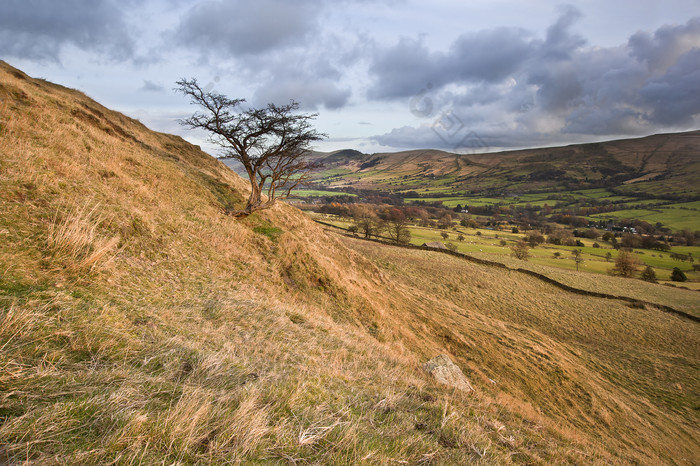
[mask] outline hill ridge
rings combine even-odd
[[[522,193],[607,187],[616,189],[629,195],[652,194],[675,198],[700,199],[700,189],[694,181],[700,174],[700,130],[682,132],[654,134],[642,137],[550,147],[486,153],[471,153],[461,154],[431,149],[357,155],[338,159],[329,155],[315,154],[314,157],[326,165],[326,170],[319,173],[314,179],[319,186],[385,190],[391,192],[425,188],[420,181],[424,176],[432,177],[436,183],[452,192],[477,193],[489,192]]]

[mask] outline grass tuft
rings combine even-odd
[[[80,207],[73,207],[63,218],[57,213],[49,226],[47,243],[49,250],[55,259],[65,264],[69,269],[77,271],[92,271],[109,263],[114,257],[114,252],[119,241],[119,237],[101,237],[99,231],[100,225],[105,220],[97,214],[99,203],[90,208],[88,203]]]

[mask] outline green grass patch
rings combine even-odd
[[[276,242],[279,237],[283,232],[282,228],[275,227],[271,225],[260,225],[253,228],[253,231],[258,234],[265,236],[271,240],[271,241]]]
[[[677,208],[673,205],[669,206],[663,206],[656,209],[634,209],[620,210],[607,213],[592,215],[588,217],[593,220],[616,219],[635,219],[647,221],[652,224],[661,223],[665,226],[675,231],[683,230],[687,229],[693,231],[700,230],[700,216],[697,210]]]
[[[356,197],[357,195],[353,193],[346,193],[333,191],[315,190],[298,189],[293,191],[290,197],[297,198],[315,197],[334,196],[347,196]]]

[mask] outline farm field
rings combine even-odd
[[[392,197],[405,205],[439,205],[446,208],[508,208],[504,215],[512,215],[513,210],[523,208],[549,218],[563,215],[579,217],[594,222],[615,223],[647,222],[663,234],[700,230],[700,164],[698,158],[700,130],[589,144],[477,154],[458,154],[435,150],[417,150],[392,153],[367,154],[345,150],[332,153],[314,153],[313,158],[324,166],[314,174],[306,189],[324,190],[329,189],[355,193],[359,201],[376,196]]]
[[[308,198],[326,196],[348,196],[355,197],[358,195],[351,193],[346,193],[334,191],[312,190],[303,189],[299,189],[294,191],[292,198]]]
[[[529,250],[531,256],[527,262],[512,258],[510,246],[526,237],[525,233],[456,227],[446,230],[410,225],[411,238],[410,243],[417,245],[435,241],[454,244],[457,251],[490,260],[506,263],[510,266],[530,268],[540,266],[547,268],[549,272],[557,270],[575,273],[576,281],[588,274],[609,275],[619,251],[612,248],[609,243],[600,240],[596,241],[584,238],[578,238],[585,246],[577,247],[548,244],[543,244]],[[675,253],[700,257],[700,247],[673,247],[670,251],[664,252],[639,249],[633,250],[640,263],[640,269],[647,265],[652,266],[660,283],[669,285],[668,289],[669,293],[679,293],[676,285],[693,290],[700,290],[700,271],[694,271],[691,263],[674,260],[670,254]],[[314,213],[311,218],[346,229],[353,223],[350,219],[335,216]],[[689,280],[679,285],[669,280],[674,267],[682,268]],[[631,288],[636,294],[648,285],[640,280],[609,277],[627,285],[631,282],[639,282],[640,286]],[[572,253],[573,249],[581,249],[584,262],[580,263],[578,273]],[[688,301],[700,299],[693,294]],[[458,239],[459,235],[465,236],[463,242]],[[443,238],[442,233],[447,233],[448,239]],[[594,243],[600,244],[598,248],[593,247]],[[606,258],[606,253],[610,253],[610,259]]]
[[[643,220],[653,224],[660,223],[675,231],[682,230],[688,230],[695,231],[700,228],[700,209],[693,207],[685,207],[689,203],[673,204],[651,209],[623,209],[608,213],[588,216],[590,220],[620,219],[634,219]]]
[[[460,206],[464,208],[490,206],[525,207],[541,207],[548,205],[554,214],[565,211],[581,200],[590,199],[600,202],[608,202],[614,207],[612,211],[584,216],[591,222],[608,221],[619,221],[629,219],[643,220],[651,224],[659,223],[673,231],[700,231],[700,201],[673,203],[675,202],[661,199],[639,199],[615,195],[606,190],[590,190],[586,191],[575,191],[568,193],[542,193],[503,197],[452,196],[428,197],[412,197],[404,198],[404,204],[440,202],[444,207],[453,208]],[[327,196],[331,197],[345,194],[337,191],[309,190],[295,190],[292,198],[302,200]],[[648,205],[653,206],[648,208],[639,208]],[[357,197],[356,193],[348,194]]]

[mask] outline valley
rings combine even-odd
[[[304,187],[294,192],[291,202],[320,220],[348,229],[356,222],[364,205],[385,228],[397,210],[404,220],[411,244],[440,241],[457,251],[507,260],[515,243],[525,241],[534,234],[542,234],[542,243],[530,241],[530,263],[598,274],[609,274],[621,248],[632,250],[638,259],[639,269],[650,266],[660,283],[698,290],[700,286],[700,267],[694,262],[700,253],[700,161],[700,131],[599,143],[485,154],[454,154],[438,151],[416,151],[382,154],[366,154],[349,150],[326,154],[314,152],[312,159],[323,164]],[[671,277],[677,267],[687,279],[677,284]],[[574,250],[582,252],[578,263],[571,257]]]
[[[692,232],[637,222],[615,237],[592,236],[590,223],[556,223],[548,215],[566,215],[562,205],[546,215],[519,207],[525,201],[540,205],[555,199],[501,197],[495,191],[448,196],[469,209],[455,213],[455,206],[407,203],[405,199],[434,202],[413,183],[417,196],[397,197],[376,172],[363,188],[342,193],[337,171],[300,202],[281,202],[240,219],[226,214],[229,207],[243,207],[251,186],[226,165],[178,136],[152,131],[139,121],[102,106],[81,92],[38,79],[0,61],[0,463],[19,464],[510,464],[691,463],[700,457],[700,334],[696,320],[662,310],[665,306],[700,316],[700,292],[670,286],[669,267],[674,264],[687,272],[686,288],[694,288],[699,278],[689,259],[698,256]],[[504,264],[498,267],[428,250],[403,248],[361,239],[360,218],[373,230],[378,219],[410,229],[412,243],[445,242],[461,252]],[[606,274],[625,245],[633,246],[634,255],[653,262],[660,284]],[[455,363],[474,389],[468,392],[442,383],[422,368],[442,353]],[[620,196],[638,199],[633,193],[583,185],[565,192],[544,180],[541,188],[577,199]],[[510,257],[510,248],[534,233],[536,221],[551,225],[526,261]],[[695,202],[687,173],[647,183],[675,183],[673,203]],[[572,292],[516,268],[525,268],[575,288],[642,300],[606,298]],[[634,247],[636,241],[653,236],[657,250]],[[464,170],[488,170],[493,161],[479,159]],[[571,257],[574,248],[584,251],[579,273]],[[387,242],[386,231],[370,230],[369,238]],[[642,236],[629,230],[648,226],[656,230]],[[362,170],[381,170],[383,161]]]

